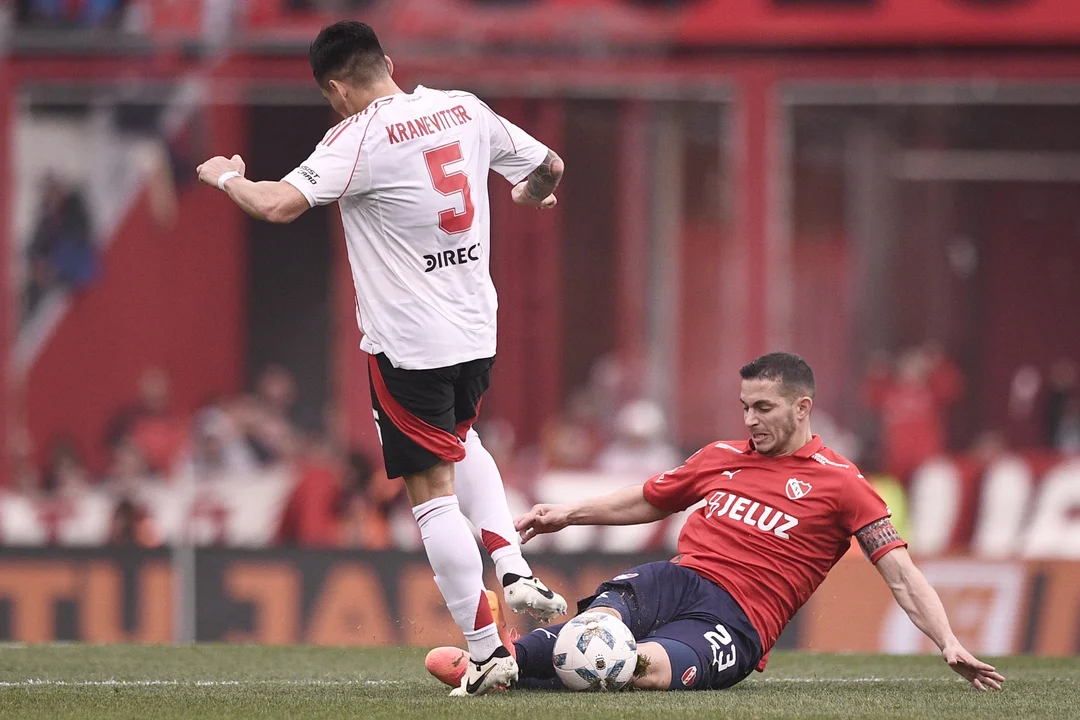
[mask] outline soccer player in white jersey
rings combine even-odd
[[[239,207],[257,219],[287,224],[312,206],[339,203],[355,288],[363,351],[368,352],[371,393],[388,475],[404,479],[438,588],[468,642],[471,662],[458,694],[480,695],[511,684],[519,668],[500,641],[482,581],[482,560],[465,518],[469,518],[494,561],[509,607],[547,619],[566,612],[566,602],[534,577],[521,552],[498,469],[473,428],[496,351],[496,293],[489,274],[489,231],[488,170],[495,170],[513,184],[511,195],[516,204],[542,209],[555,207],[554,191],[563,175],[563,162],[554,152],[497,114],[471,93],[418,88],[404,93],[392,79],[394,67],[368,24],[342,21],[322,30],[310,49],[311,67],[324,96],[344,120],[327,133],[308,159],[282,180],[255,182],[244,177],[245,166],[240,156],[212,158],[198,167],[200,181],[223,190]]]

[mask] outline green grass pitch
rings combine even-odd
[[[1001,693],[980,693],[969,688],[937,658],[774,653],[766,674],[756,674],[736,688],[720,692],[579,694],[563,692],[511,691],[479,699],[447,698],[447,689],[425,673],[422,649],[346,649],[204,645],[168,647],[55,645],[0,647],[0,717],[37,718],[338,718],[518,718],[564,720],[579,718],[823,718],[960,718],[972,720],[1080,717],[1080,659],[1002,658],[996,664],[1009,680]]]

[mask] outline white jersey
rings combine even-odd
[[[396,368],[432,369],[495,355],[497,296],[489,272],[490,219],[487,186],[489,168],[497,171],[513,184],[521,181],[545,160],[548,148],[496,113],[471,93],[438,91],[418,86],[412,94],[402,93],[382,98],[330,130],[307,160],[283,179],[304,194],[310,206],[339,202],[356,294],[358,323],[364,336],[361,348],[371,354],[384,353]]]

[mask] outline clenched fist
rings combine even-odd
[[[217,187],[219,178],[226,172],[234,171],[243,176],[246,169],[245,164],[240,155],[235,155],[230,158],[219,156],[214,157],[199,165],[197,169],[199,180],[204,183],[213,187]]]

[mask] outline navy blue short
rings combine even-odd
[[[600,585],[595,595],[580,602],[578,610],[583,613],[588,607],[610,607],[619,610],[625,623],[639,642],[657,642],[666,649],[672,664],[672,689],[719,689],[732,686],[744,679],[755,669],[762,655],[760,639],[744,612],[727,591],[690,569],[668,562],[655,562],[633,568]]]

